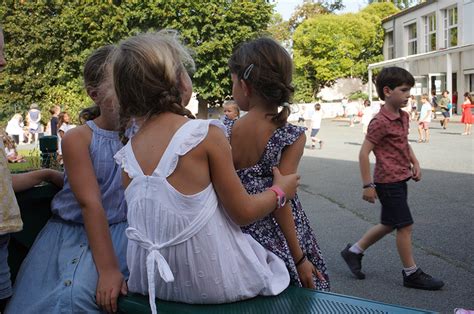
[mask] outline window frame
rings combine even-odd
[[[458,41],[459,37],[458,26],[459,16],[458,7],[456,6],[451,6],[453,7],[446,8],[444,11],[443,23],[444,29],[444,44],[445,48],[448,48],[458,46]],[[456,32],[455,44],[451,44],[452,42],[452,36],[451,31],[456,29],[455,34]],[[455,14],[451,14],[451,12],[455,12]]]
[[[416,55],[418,52],[418,46],[417,48],[418,40],[418,35],[417,24],[418,23],[414,22],[413,23],[406,25],[407,35],[407,55]],[[414,31],[414,36],[413,38],[409,37],[411,36],[411,32],[409,32],[413,29]]]

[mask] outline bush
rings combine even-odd
[[[369,98],[367,94],[360,91],[358,91],[349,95],[348,99],[353,101],[361,99],[366,100]]]

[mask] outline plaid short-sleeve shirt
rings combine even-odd
[[[390,183],[402,181],[411,177],[411,166],[408,140],[409,120],[409,114],[399,109],[399,116],[382,107],[380,111],[371,121],[368,128],[366,139],[375,145],[373,151],[376,158],[376,162],[374,172],[374,183]]]

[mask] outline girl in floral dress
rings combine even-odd
[[[272,185],[272,167],[277,165],[284,174],[296,172],[306,141],[305,128],[288,124],[287,119],[290,114],[289,101],[294,90],[291,84],[292,76],[292,61],[286,50],[273,40],[268,38],[262,38],[240,45],[230,58],[229,63],[233,84],[233,96],[239,107],[249,113],[237,120],[224,119],[232,147],[234,165],[243,184],[249,193],[254,194],[264,191]],[[326,291],[330,289],[327,269],[314,233],[297,195],[284,206],[256,222],[242,228],[244,232],[249,234],[265,247],[284,260],[290,273],[291,284]]]

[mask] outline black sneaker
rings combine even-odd
[[[404,273],[406,272],[402,270],[403,280],[403,285],[406,287],[427,290],[438,290],[444,286],[444,282],[429,275],[424,273],[419,267],[415,272],[408,276]]]
[[[353,245],[349,244],[348,244],[345,249],[341,251],[341,255],[344,260],[348,266],[351,272],[359,279],[365,279],[365,274],[361,272],[361,262],[362,258],[364,255],[362,253],[358,254],[349,251],[349,248]]]

